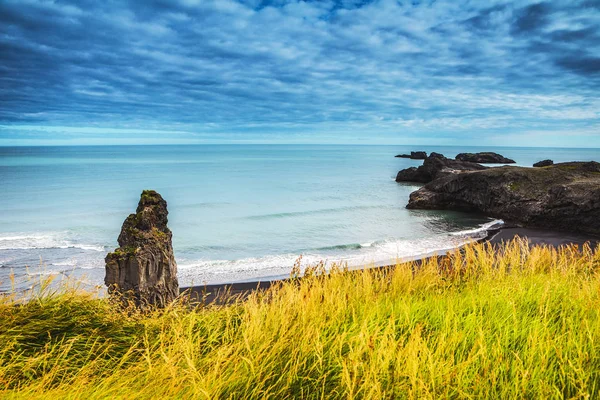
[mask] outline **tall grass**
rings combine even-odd
[[[166,309],[143,314],[114,308],[109,301],[70,289],[42,294],[29,302],[20,302],[13,296],[0,299],[0,398],[237,398],[525,398],[596,398],[600,390],[600,249],[528,247],[525,241],[516,240],[496,250],[486,244],[473,244],[446,257],[427,259],[423,264],[403,263],[390,270],[377,269],[354,272],[335,271],[325,276],[315,269],[305,278],[282,283],[268,290],[253,293],[247,300],[224,306],[210,306],[194,309],[182,303]]]

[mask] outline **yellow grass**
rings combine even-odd
[[[127,398],[345,398],[597,398],[600,390],[600,249],[530,247],[518,239],[495,251],[487,244],[475,244],[442,259],[432,258],[420,266],[411,263],[398,265],[393,270],[337,271],[325,276],[317,269],[305,278],[278,285],[268,291],[256,292],[245,301],[225,306],[212,306],[191,310],[183,302],[168,309],[144,314],[117,310],[107,300],[66,288],[53,293],[46,290],[32,301],[20,304],[14,296],[0,298],[0,398]]]

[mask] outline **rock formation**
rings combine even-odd
[[[407,158],[417,160],[423,160],[427,158],[427,153],[423,151],[418,151],[416,152],[411,152],[411,154],[403,154],[397,155],[394,157],[401,158]]]
[[[545,167],[550,166],[554,164],[553,160],[547,159],[535,163],[534,162],[533,167]]]
[[[446,158],[441,154],[433,152],[430,156],[426,158],[422,166],[409,168],[399,171],[396,178],[396,182],[416,182],[427,183],[441,176],[449,174],[455,174],[464,171],[482,170],[488,168],[475,163],[458,161]]]
[[[461,161],[465,161],[477,163],[493,163],[506,164],[515,163],[515,161],[507,158],[497,153],[491,152],[481,152],[477,153],[461,153],[456,156],[455,159]]]
[[[443,154],[435,152],[431,152],[429,156],[429,157],[440,158],[445,158],[445,156]]]
[[[531,168],[506,166],[451,175],[446,175],[431,182],[411,194],[407,209],[445,209],[478,212],[511,222],[520,223],[527,226],[566,231],[600,234],[600,164],[596,162],[572,162],[556,164],[545,168]]]
[[[118,239],[119,247],[113,252],[108,254],[105,259],[106,265],[105,283],[108,287],[111,294],[119,293],[128,299],[132,299],[139,305],[154,305],[160,307],[164,307],[178,296],[179,290],[177,276],[177,269],[172,246],[172,233],[167,226],[168,218],[167,203],[158,193],[152,190],[144,190],[142,194],[135,214],[129,215],[124,222]]]

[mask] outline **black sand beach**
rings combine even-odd
[[[490,232],[486,240],[493,244],[498,244],[509,241],[517,236],[522,237],[526,237],[532,245],[543,245],[558,246],[574,244],[581,245],[587,242],[593,247],[597,246],[600,242],[600,238],[587,235],[559,232],[537,229],[510,227],[509,227]]]

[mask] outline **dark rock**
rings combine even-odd
[[[429,156],[429,157],[440,158],[445,158],[445,156],[443,154],[435,152],[431,152]]]
[[[533,167],[545,167],[550,166],[554,164],[553,160],[547,159],[535,163],[534,162]]]
[[[425,160],[427,157],[427,153],[423,151],[419,151],[415,152],[411,152],[411,159],[421,160]]]
[[[461,161],[465,161],[479,163],[495,163],[506,164],[515,163],[515,161],[507,158],[497,153],[491,152],[481,152],[477,153],[461,153],[456,156],[455,159]]]
[[[475,163],[463,162],[449,159],[438,153],[433,153],[427,158],[426,158],[422,166],[409,168],[399,171],[396,178],[396,182],[416,182],[427,183],[441,176],[449,174],[455,174],[464,171],[482,170],[488,168]]]
[[[105,257],[106,267],[105,283],[108,287],[110,294],[119,294],[128,299],[134,300],[138,305],[154,305],[162,308],[175,299],[179,292],[177,276],[177,269],[172,246],[172,233],[167,226],[168,218],[167,203],[158,193],[152,190],[144,190],[142,194],[135,214],[130,214],[124,222],[118,240],[119,248]]]
[[[427,153],[422,151],[419,151],[415,152],[411,152],[411,155],[405,154],[396,155],[395,157],[402,158],[407,158],[417,160],[423,160],[427,158]]]
[[[398,172],[396,178],[396,182],[427,182],[426,178],[424,174],[422,175],[417,167],[409,167]]]
[[[595,162],[572,162],[556,164],[545,168],[531,168],[506,166],[452,175],[447,175],[433,181],[411,194],[407,209],[445,209],[477,212],[529,226],[556,230],[600,234],[600,164]]]

